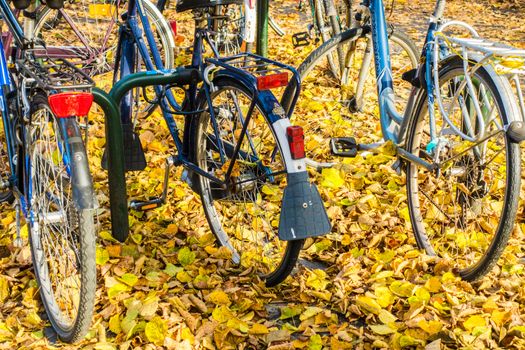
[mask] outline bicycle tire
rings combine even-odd
[[[61,127],[49,108],[46,96],[38,94],[33,97],[31,104],[30,140],[26,140],[27,146],[27,155],[30,159],[30,167],[24,171],[31,180],[29,188],[33,196],[30,209],[33,220],[29,221],[30,244],[36,280],[39,285],[41,298],[50,322],[61,340],[65,342],[72,343],[82,339],[88,330],[92,320],[96,287],[95,243],[96,239],[94,217],[94,198],[93,187],[85,149],[76,119],[70,117]],[[51,265],[56,258],[56,265]]]
[[[504,132],[500,132],[501,140],[486,139],[477,149],[473,147],[461,150],[461,145],[455,144],[444,151],[447,157],[457,156],[453,163],[440,159],[448,169],[440,171],[442,180],[414,164],[407,164],[407,192],[410,217],[417,244],[430,255],[434,255],[451,260],[454,267],[458,269],[461,277],[468,281],[478,280],[490,271],[503,252],[513,228],[518,205],[520,185],[520,145],[511,142]],[[484,97],[481,106],[483,111],[490,109],[490,113],[498,113],[501,125],[507,125],[518,110],[514,103],[512,92],[508,81],[496,75],[490,67],[482,66],[473,73],[472,80],[477,82],[479,92],[477,96]],[[426,93],[422,93],[415,106],[413,117],[409,120],[406,149],[411,153],[419,155],[424,144],[429,139],[425,119],[428,112]],[[444,62],[439,71],[440,85],[445,97],[452,98],[458,89],[458,83],[464,75],[463,60],[455,56]],[[505,170],[505,178],[503,187],[496,184],[488,184],[490,177],[500,175],[503,166]],[[466,120],[464,112],[457,123],[466,131]],[[458,136],[446,135],[440,136],[456,140]],[[478,122],[474,118],[474,130],[479,130]],[[432,190],[431,183],[440,191],[425,193]],[[469,93],[463,101],[468,101],[474,97]],[[491,162],[502,161],[505,158],[505,164],[498,163],[491,166]],[[451,177],[447,184],[442,183],[447,176]],[[504,158],[497,155],[506,150]],[[485,131],[490,137],[493,131]],[[449,222],[456,227],[445,226]],[[472,150],[473,156],[466,154]],[[484,203],[486,196],[491,197]],[[495,125],[495,131],[501,128]],[[453,256],[455,250],[459,256]],[[450,195],[443,195],[447,190]],[[493,224],[497,217],[499,222]],[[436,113],[436,121],[440,117]],[[494,233],[488,231],[495,228]],[[472,214],[467,213],[472,208]],[[501,149],[496,148],[501,144]]]
[[[227,247],[232,253],[232,260],[236,263],[254,268],[265,281],[267,286],[274,286],[283,281],[291,272],[296,264],[304,240],[284,242],[279,240],[273,224],[266,219],[276,220],[277,216],[270,214],[261,217],[269,211],[279,215],[282,196],[281,190],[269,182],[258,183],[262,170],[265,181],[274,171],[274,167],[280,169],[284,167],[283,160],[279,161],[279,152],[273,159],[265,158],[264,166],[254,160],[265,155],[269,156],[280,145],[269,123],[268,116],[264,115],[260,100],[256,105],[257,115],[250,121],[252,128],[248,130],[249,135],[258,142],[257,150],[250,148],[249,142],[243,142],[241,149],[244,153],[243,162],[236,162],[239,167],[239,173],[235,179],[243,179],[245,184],[222,192],[204,177],[195,176],[206,217],[212,231],[221,245]],[[247,88],[236,81],[228,78],[218,78],[213,83],[218,90],[211,94],[214,101],[231,91],[232,100],[236,100],[234,109],[226,111],[224,102],[219,106],[213,102],[213,108],[219,112],[214,116],[217,120],[215,125],[224,125],[225,129],[220,131],[221,142],[234,146],[236,141],[233,129],[228,134],[227,127],[241,126],[240,117],[231,116],[232,110],[241,111],[239,100],[244,97],[249,104],[253,97]],[[194,161],[203,169],[217,173],[231,160],[226,160],[224,164],[217,164],[213,152],[213,129],[209,124],[210,118],[209,113],[205,112],[194,119],[191,128],[191,136]],[[262,258],[251,266],[248,259],[258,259],[250,256],[253,252],[242,245],[242,241],[251,239],[256,249],[263,249],[255,254],[263,253]],[[268,263],[269,267],[264,266],[264,259],[274,252],[267,252],[275,246],[277,246],[276,261]],[[230,220],[240,219],[240,226],[228,227],[220,219],[229,220],[225,215],[234,215]],[[236,205],[245,198],[252,199],[249,205]],[[200,110],[207,105],[203,95],[199,102]],[[277,193],[264,194],[264,185]],[[267,247],[260,244],[263,240],[270,242]],[[268,201],[259,206],[255,201]],[[252,237],[243,237],[249,233],[251,227]],[[255,237],[260,232],[267,237]],[[268,137],[267,142],[263,141],[264,136]],[[235,208],[239,209],[237,213],[233,214]],[[253,218],[249,212],[254,212]],[[240,170],[244,162],[245,167]],[[251,181],[249,176],[256,180]],[[241,237],[237,237],[240,231]]]
[[[117,43],[118,31],[118,26],[113,20],[116,15],[126,13],[127,3],[111,0],[109,5],[91,0],[83,0],[74,3],[70,1],[62,10],[54,10],[46,6],[38,13],[33,33],[34,37],[40,37],[49,46],[55,45],[59,48],[64,48],[64,57],[59,57],[68,59],[75,63],[79,63],[90,76],[94,76],[112,71],[114,66],[115,51]],[[171,28],[154,3],[149,0],[141,0],[146,14],[150,20],[150,24],[155,27],[157,36],[161,44],[160,49],[164,54],[163,62],[164,68],[169,69],[173,68],[175,64],[175,44]],[[119,12],[100,15],[94,10],[90,13],[90,5],[99,6],[110,5],[110,9]],[[84,43],[68,22],[63,19],[62,13],[67,13],[78,30],[87,37],[82,38],[89,43]]]

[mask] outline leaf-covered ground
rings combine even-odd
[[[392,157],[381,154],[372,157],[348,159],[337,170],[311,175],[316,178],[334,228],[328,237],[307,243],[300,265],[286,281],[277,288],[268,289],[251,271],[231,264],[225,251],[215,245],[196,195],[180,180],[181,169],[171,172],[169,203],[160,209],[140,215],[131,214],[132,233],[125,245],[118,244],[110,238],[107,209],[98,214],[100,229],[97,253],[98,287],[93,325],[85,341],[75,346],[64,345],[54,339],[39,299],[28,247],[17,249],[13,248],[14,212],[5,205],[0,208],[0,348],[19,348],[156,349],[285,349],[458,348],[525,348],[525,295],[524,268],[519,259],[524,256],[525,205],[522,191],[517,224],[508,247],[493,272],[475,285],[461,281],[447,263],[429,258],[417,250],[408,221],[404,178],[391,170]],[[484,35],[525,47],[525,7],[521,0],[510,1],[490,0],[476,1],[453,0],[448,3],[448,17],[466,20],[476,25]],[[167,129],[156,114],[142,123],[141,139],[147,151],[149,167],[129,183],[130,195],[148,197],[160,193],[163,175],[162,164],[171,147]],[[288,33],[282,40],[271,33],[270,56],[297,66],[313,47],[292,49],[291,34],[302,30],[308,14],[296,12],[297,1],[272,1],[272,14]],[[397,1],[391,18],[421,43],[422,32],[433,6],[432,2]],[[103,209],[107,207],[107,177],[99,167],[104,139],[104,129],[96,124],[90,128],[90,152],[98,199]],[[311,112],[297,117],[307,120],[316,116]]]

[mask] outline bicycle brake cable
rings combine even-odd
[[[390,20],[391,16],[392,17],[394,9],[395,4],[395,0],[392,0],[391,3],[390,13],[389,14],[387,19]]]

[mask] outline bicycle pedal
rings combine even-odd
[[[138,211],[147,211],[156,209],[160,207],[164,204],[164,202],[162,198],[154,197],[147,201],[134,200],[130,201],[129,206],[129,208]]]
[[[292,43],[294,47],[294,48],[299,47],[305,46],[309,45],[309,33],[307,32],[299,32],[301,33],[296,33],[292,35]]]
[[[332,138],[330,142],[331,147],[331,151],[333,155],[344,157],[355,157],[357,154],[359,149],[359,145],[353,137],[344,137],[340,138]]]

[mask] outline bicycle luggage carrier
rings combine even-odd
[[[287,112],[289,118],[292,114],[300,93],[300,88],[301,82],[300,75],[294,67],[254,54],[248,53],[243,53],[233,56],[217,58],[208,58],[206,61],[211,64],[238,73],[239,75],[252,77],[251,82],[254,92],[260,90],[260,83],[264,77],[270,77],[289,72],[292,74],[288,79],[286,85],[278,86],[287,86],[294,85],[295,89],[286,89],[286,91],[294,91],[291,101],[290,109]]]
[[[64,59],[47,57],[40,57],[36,59],[30,55],[26,58],[17,60],[17,67],[25,77],[34,79],[37,85],[43,88],[60,92],[72,90],[79,91],[90,91],[95,84],[93,80],[86,74],[70,62]]]

